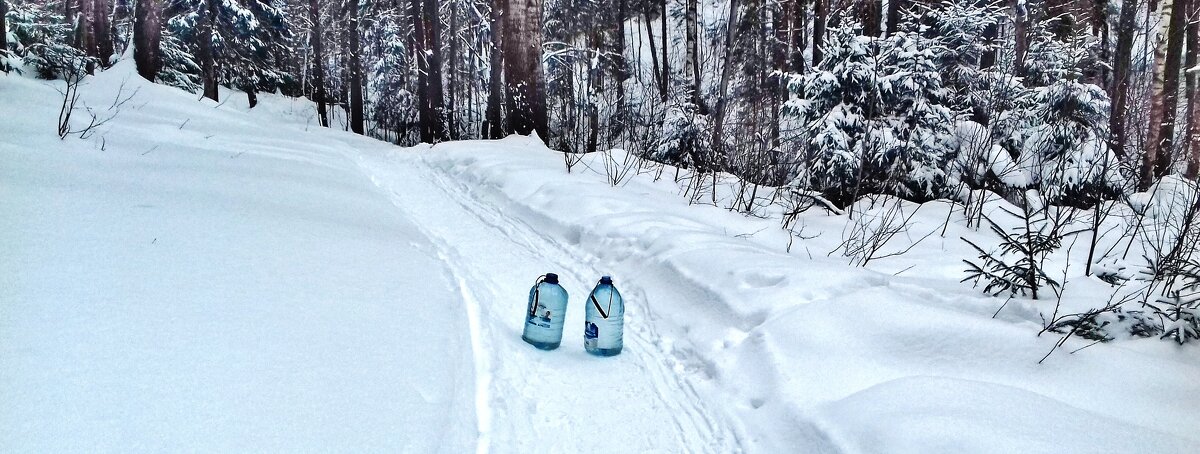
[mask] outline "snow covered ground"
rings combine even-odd
[[[623,153],[594,154],[566,173],[562,156],[525,137],[402,148],[314,125],[308,103],[265,94],[253,111],[236,94],[221,105],[172,89],[141,82],[123,62],[83,87],[84,100],[103,114],[122,88],[135,96],[92,137],[57,140],[55,83],[0,75],[0,337],[0,452],[92,451],[729,452],[1196,452],[1200,442],[1200,350],[1151,339],[1094,345],[1076,340],[1038,365],[1058,336],[1038,336],[1040,302],[1016,301],[992,319],[1000,303],[959,282],[967,252],[958,236],[986,240],[957,221],[903,255],[858,268],[826,253],[839,244],[845,219],[814,212],[804,218],[807,239],[790,241],[776,219],[748,218],[714,206],[689,205],[672,179],[637,174],[614,188],[606,181],[605,160],[624,161]],[[625,353],[613,358],[592,358],[582,350],[582,299],[601,274],[611,274],[628,301]],[[544,353],[519,340],[526,294],[537,275],[556,271],[572,297],[562,348]],[[914,219],[913,232],[940,228],[951,206],[931,202]],[[1080,295],[1101,295],[1103,285],[1079,279]]]

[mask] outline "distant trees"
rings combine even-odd
[[[743,180],[753,195],[755,186],[791,183],[845,204],[864,193],[881,191],[915,199],[959,196],[958,185],[1013,194],[1050,181],[1007,177],[997,160],[1019,167],[1048,162],[1101,162],[1111,154],[1120,182],[1105,181],[1105,195],[1143,188],[1174,171],[1194,178],[1200,171],[1200,71],[1196,71],[1199,0],[930,0],[725,0],[714,3],[689,0],[353,0],[290,2],[275,0],[4,0],[7,49],[44,77],[57,77],[59,68],[78,63],[102,69],[131,42],[139,75],[216,99],[221,85],[244,91],[251,106],[263,90],[308,97],[315,103],[314,122],[405,144],[535,133],[548,144],[573,153],[617,148],[704,174],[693,181],[695,191],[725,172]],[[965,152],[957,133],[976,130],[989,144]]]

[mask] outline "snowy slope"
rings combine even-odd
[[[386,148],[377,142],[336,133],[307,133],[196,99],[190,94],[129,80],[137,95],[92,141],[54,136],[55,91],[42,82],[0,75],[0,233],[0,448],[7,452],[102,451],[188,451],[465,450],[475,446],[474,369],[463,308],[429,241],[337,150]],[[85,86],[88,104],[104,109],[129,72],[118,67]]]
[[[138,94],[93,138],[57,140],[51,83],[0,75],[0,117],[0,162],[0,403],[0,451],[250,450],[464,452],[1194,452],[1200,441],[1200,351],[1151,340],[1102,344],[1036,364],[1057,339],[1037,336],[1037,307],[1019,302],[993,320],[997,302],[960,283],[961,236],[978,235],[958,224],[903,256],[862,269],[825,255],[838,241],[844,218],[815,215],[805,220],[812,235],[785,252],[789,239],[776,220],[747,218],[713,206],[689,206],[675,183],[641,174],[614,188],[605,181],[604,159],[625,160],[621,153],[591,155],[569,175],[559,155],[524,137],[401,149],[350,134],[313,127],[308,103],[268,95],[250,112],[240,97],[218,105],[175,90],[139,82],[126,65],[94,77],[84,91],[90,105],[105,109],[122,86]],[[582,350],[582,299],[601,274],[612,274],[628,302],[625,353],[615,358],[591,358]],[[572,296],[562,349],[538,352],[519,340],[526,293],[536,275],[556,271]],[[916,221],[932,228],[947,218],[946,204],[924,206]]]

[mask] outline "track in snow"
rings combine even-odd
[[[744,450],[724,417],[708,408],[686,377],[681,360],[664,350],[642,289],[619,273],[570,243],[536,229],[509,211],[476,197],[472,189],[424,163],[419,153],[395,153],[384,156],[362,156],[359,162],[371,178],[438,248],[467,306],[476,370],[476,407],[479,439],[478,452],[509,452],[533,448],[560,451],[740,452]],[[582,350],[582,300],[600,274],[614,274],[627,302],[625,351],[616,358],[593,358]],[[537,350],[520,340],[527,293],[535,277],[546,272],[558,272],[571,295],[562,348],[551,352]]]

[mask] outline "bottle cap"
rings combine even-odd
[[[604,275],[606,276],[602,276],[600,280],[600,284],[611,285],[613,284],[611,277],[612,276]]]
[[[545,275],[544,282],[552,284],[558,284],[558,275],[554,273],[546,273]]]

